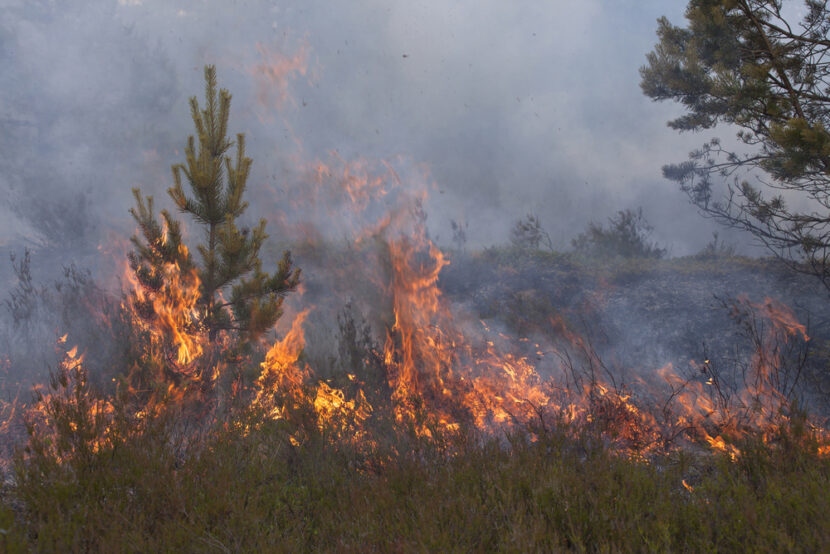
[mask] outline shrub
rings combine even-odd
[[[538,216],[528,213],[525,218],[517,221],[511,231],[510,240],[515,247],[523,249],[539,249],[541,245],[546,247],[550,250],[553,250],[552,240],[549,235],[542,227],[541,222]]]
[[[644,218],[641,207],[636,210],[627,209],[619,211],[615,216],[609,218],[609,224],[607,228],[594,222],[589,223],[587,230],[572,240],[572,246],[577,253],[595,257],[651,258],[658,259],[666,256],[667,250],[649,239],[654,228]]]

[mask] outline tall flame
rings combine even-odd
[[[176,264],[167,264],[162,268],[162,288],[150,294],[138,283],[134,273],[128,268],[125,276],[132,286],[132,300],[128,308],[134,315],[133,319],[142,328],[148,331],[162,344],[172,346],[176,352],[176,362],[181,367],[186,367],[203,354],[206,344],[206,337],[199,325],[199,312],[197,307],[200,296],[200,281],[195,269],[185,272]],[[151,317],[147,318],[140,316],[143,310],[138,306],[147,305],[151,306]],[[186,250],[185,246],[181,244],[180,248]]]

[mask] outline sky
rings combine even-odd
[[[715,230],[740,247],[750,239],[723,230],[699,214],[672,182],[662,179],[661,165],[684,160],[688,152],[713,136],[729,137],[734,132],[723,128],[707,134],[677,134],[664,123],[681,113],[678,106],[654,103],[640,92],[638,71],[656,40],[657,17],[681,24],[684,0],[460,1],[367,0],[360,2],[252,0],[0,0],[0,199],[0,246],[47,245],[57,248],[108,247],[134,231],[128,212],[132,186],[156,197],[159,207],[171,207],[163,192],[171,185],[170,164],[182,161],[181,150],[192,131],[187,100],[192,95],[202,96],[204,64],[216,64],[220,85],[233,92],[230,131],[244,132],[254,165],[249,185],[253,216],[269,218],[273,209],[292,210],[284,204],[315,162],[410,170],[429,186],[428,225],[437,243],[449,243],[449,220],[466,222],[471,247],[507,243],[511,226],[528,212],[537,215],[557,248],[565,250],[590,221],[604,222],[619,210],[642,208],[656,239],[676,257],[701,249]],[[322,229],[330,222],[296,207]]]

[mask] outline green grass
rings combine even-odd
[[[159,425],[94,454],[68,458],[62,465],[44,455],[17,461],[17,483],[4,491],[0,520],[5,550],[131,552],[328,551],[560,551],[819,551],[830,542],[830,462],[795,446],[771,449],[757,443],[743,444],[744,455],[737,463],[706,453],[678,453],[646,463],[629,460],[609,452],[599,441],[551,433],[532,443],[520,434],[498,440],[457,436],[443,447],[402,435],[369,451],[331,443],[317,435],[300,447],[291,445],[285,427],[271,423],[245,435],[233,426],[207,434],[199,444],[182,450],[170,426]],[[683,479],[695,489],[691,492],[682,485]]]

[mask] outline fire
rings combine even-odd
[[[530,435],[553,425],[594,433],[617,452],[640,458],[693,444],[738,459],[742,451],[733,443],[753,433],[771,440],[789,423],[787,385],[780,377],[786,343],[811,340],[791,308],[770,297],[757,304],[740,297],[734,307],[736,317],[748,311],[757,316],[755,349],[742,369],[747,378],[736,390],[728,390],[711,359],[680,372],[671,362],[650,373],[643,368],[635,382],[619,384],[592,347],[590,339],[571,328],[564,317],[555,316],[532,338],[490,329],[498,325],[481,321],[453,305],[442,293],[438,278],[451,261],[426,232],[426,183],[411,186],[405,171],[393,164],[343,160],[336,152],[328,163],[318,161],[308,166],[303,188],[286,193],[289,210],[314,221],[293,222],[284,212],[279,218],[289,238],[314,245],[348,236],[345,268],[329,264],[325,300],[336,305],[360,286],[372,312],[373,331],[384,340],[371,354],[378,357],[382,383],[365,384],[354,368],[347,368],[347,382],[338,383],[323,367],[312,367],[304,350],[311,306],[296,313],[283,337],[269,345],[253,345],[253,353],[232,352],[221,336],[211,345],[199,317],[200,283],[197,272],[170,262],[157,269],[159,288],[150,290],[140,285],[132,269],[125,273],[130,289],[122,306],[135,327],[151,338],[143,355],[169,398],[180,402],[189,385],[197,383],[199,392],[211,392],[230,366],[247,362],[260,372],[249,388],[240,374],[233,382],[233,395],[265,421],[295,424],[289,440],[297,446],[313,435],[371,446],[373,425],[384,417],[424,438],[469,429],[488,434],[524,428]],[[63,354],[59,372],[51,392],[44,388],[33,412],[44,429],[59,416],[59,403],[81,403],[101,442],[107,439],[107,421],[115,409],[110,401],[94,401],[78,347],[66,348],[67,334],[59,339]],[[303,49],[293,58],[277,56],[260,46],[263,61],[255,70],[262,80],[259,100],[269,104],[287,99],[286,80],[291,74],[305,74],[307,52]],[[819,440],[818,453],[830,456],[830,442],[823,427],[811,421],[810,430]],[[148,417],[154,398],[130,412],[137,421]],[[607,303],[606,285],[593,302]],[[186,247],[181,246],[180,259],[188,259]],[[252,361],[265,354],[258,368]]]
[[[126,308],[133,314],[133,319],[136,324],[150,333],[161,347],[175,349],[175,361],[183,373],[190,372],[188,366],[204,353],[206,344],[206,337],[200,328],[197,304],[200,298],[200,281],[195,269],[184,271],[176,264],[168,263],[162,269],[161,288],[151,294],[140,286],[133,271],[127,268],[126,279],[132,285],[130,301]],[[182,256],[186,257],[186,247],[182,244],[180,248],[185,250]]]
[[[809,340],[806,330],[789,307],[767,297],[761,305],[740,299],[745,308],[760,316],[765,326],[749,363],[748,379],[738,391],[726,392],[708,360],[703,366],[692,366],[704,379],[682,378],[669,363],[655,373],[670,390],[651,387],[648,397],[669,396],[659,412],[631,390],[605,381],[592,369],[604,367],[588,344],[559,320],[553,322],[553,330],[573,352],[581,353],[590,373],[561,383],[557,378],[575,374],[571,357],[564,349],[558,352],[563,364],[543,377],[527,357],[510,352],[524,341],[513,341],[505,335],[476,337],[462,331],[438,288],[438,274],[449,262],[444,253],[429,241],[417,236],[388,241],[392,272],[390,288],[395,316],[387,335],[384,353],[398,421],[417,421],[416,409],[422,407],[448,430],[467,420],[482,431],[513,424],[526,425],[537,418],[596,426],[606,440],[632,455],[641,456],[653,451],[677,447],[683,437],[698,441],[737,460],[741,452],[731,441],[755,432],[771,438],[789,422],[784,414],[789,404],[779,377],[782,360],[781,346],[791,339]],[[428,427],[420,430],[428,435]]]
[[[728,454],[734,462],[740,454],[740,450],[734,446],[726,442],[721,436],[713,437],[704,432],[704,438],[711,448]]]
[[[390,288],[395,315],[384,348],[398,421],[417,421],[416,407],[424,406],[440,425],[449,430],[458,428],[459,424],[468,423],[481,430],[490,432],[501,427],[526,426],[535,420],[594,423],[613,430],[614,441],[642,447],[656,442],[654,418],[634,405],[630,395],[613,390],[609,385],[595,381],[578,390],[565,389],[551,376],[543,377],[526,356],[512,351],[528,341],[513,341],[508,335],[491,333],[485,324],[486,334],[480,336],[459,326],[438,287],[438,274],[449,262],[443,253],[429,241],[423,240],[420,251],[412,239],[402,239],[388,243],[393,271]],[[560,322],[555,328],[578,347],[585,348],[584,343]],[[541,357],[538,343],[533,345],[533,352]],[[425,425],[420,432],[429,436],[429,429]]]
[[[335,178],[338,186],[350,201],[350,209],[359,213],[363,212],[370,204],[383,198],[387,193],[387,176],[371,174],[367,160],[359,160],[348,164],[335,152],[331,154],[338,165],[334,166],[318,160],[312,167],[313,181],[319,188],[331,179]],[[387,166],[392,175],[395,171]]]
[[[810,337],[807,335],[806,328],[803,324],[799,323],[795,314],[792,309],[779,301],[775,299],[767,297],[761,305],[754,305],[757,311],[765,315],[773,326],[772,332],[778,331],[783,332],[787,335],[792,337],[800,335],[804,341],[809,341]],[[742,302],[748,302],[747,297],[743,296],[737,299]]]
[[[261,373],[256,382],[256,391],[253,401],[254,405],[265,408],[269,416],[275,418],[284,418],[285,410],[284,406],[275,401],[274,394],[279,393],[287,396],[286,400],[296,402],[301,398],[303,385],[310,373],[309,367],[300,367],[298,361],[305,344],[305,340],[302,326],[309,312],[305,310],[296,316],[289,331],[283,339],[273,344],[266,355],[265,361],[261,363]]]
[[[306,339],[304,329],[314,308],[308,307],[295,315],[286,334],[268,347],[247,401],[267,420],[313,421],[313,431],[331,439],[371,445],[373,421],[388,409],[395,422],[427,438],[468,428],[491,434],[507,428],[535,429],[560,424],[598,433],[606,443],[625,455],[646,459],[649,455],[695,443],[738,460],[742,452],[733,442],[754,432],[771,441],[788,424],[787,397],[778,376],[783,359],[782,344],[794,340],[809,341],[806,329],[787,306],[769,298],[758,304],[739,298],[734,311],[749,310],[761,321],[754,352],[746,364],[747,380],[739,390],[726,391],[716,366],[708,359],[701,364],[691,363],[692,375],[682,376],[671,363],[629,385],[615,383],[587,339],[570,329],[563,318],[552,318],[544,339],[533,340],[491,330],[489,324],[455,310],[439,288],[439,276],[451,260],[427,236],[417,211],[398,208],[391,210],[371,232],[379,271],[368,274],[367,284],[378,288],[375,299],[390,310],[381,320],[385,326],[385,340],[380,355],[388,398],[382,398],[351,372],[342,388],[319,376],[305,358]],[[170,263],[163,267],[162,287],[150,294],[128,273],[133,288],[124,306],[136,325],[151,336],[150,354],[163,353],[161,367],[187,378],[208,375],[210,384],[219,381],[226,362],[210,348],[198,317],[199,281],[197,274]],[[69,383],[88,396],[88,384],[79,347],[66,348],[67,334],[58,339],[64,353],[57,388],[43,393],[37,409],[41,428],[56,418],[54,398],[71,398],[64,392]],[[389,191],[383,180],[348,171],[340,174],[344,194],[358,211],[367,209],[378,196],[386,197]],[[88,401],[88,420],[101,423],[101,441],[106,440],[106,420],[113,412],[113,403]],[[822,427],[810,421],[811,432],[819,439],[818,454],[830,456],[830,441]],[[175,379],[168,383],[168,396],[180,399],[187,384]],[[291,434],[291,444],[303,444],[311,430]],[[148,416],[147,406],[140,406],[131,413],[138,421]],[[359,245],[368,235],[362,231],[355,240]],[[235,383],[234,395],[245,394]],[[410,202],[419,195],[400,196]]]
[[[312,369],[299,361],[305,345],[303,327],[310,310],[306,308],[293,319],[290,329],[283,338],[272,345],[261,365],[262,372],[255,383],[255,395],[253,399],[253,405],[263,410],[267,417],[274,419],[284,419],[290,417],[292,411],[302,407],[309,394],[307,389],[313,378]],[[331,386],[320,379],[314,388],[313,399],[307,407],[313,411],[320,431],[333,431],[340,436],[348,429],[362,424],[372,413],[372,407],[367,401],[361,389],[353,399],[347,399],[343,390]],[[296,433],[292,438],[292,443],[301,444],[301,438]]]
[[[332,166],[318,161],[311,170],[305,197],[295,197],[290,203],[299,212],[318,211],[321,219],[352,229],[356,250],[370,239],[379,252],[361,272],[379,291],[370,299],[390,310],[379,319],[385,327],[385,340],[380,355],[390,396],[391,410],[396,423],[414,427],[422,436],[432,436],[435,430],[456,431],[466,424],[487,433],[511,426],[545,425],[557,422],[596,429],[608,443],[626,454],[641,457],[691,441],[736,458],[741,451],[731,443],[750,432],[772,433],[783,421],[775,417],[786,403],[773,379],[781,359],[776,347],[783,340],[808,339],[806,329],[786,306],[772,299],[746,305],[768,323],[767,332],[749,363],[757,380],[726,396],[709,362],[689,368],[701,378],[684,377],[669,363],[648,380],[640,379],[629,386],[615,382],[587,339],[570,329],[562,318],[554,318],[546,332],[550,345],[491,331],[483,321],[483,331],[467,323],[474,318],[459,316],[439,288],[439,274],[451,261],[429,238],[425,232],[423,208],[426,187],[407,188],[409,182],[387,163],[379,175],[364,161],[349,163],[334,154]],[[371,425],[371,410],[359,411],[363,390],[350,396],[316,377],[312,368],[298,362],[302,346],[297,342],[305,312],[285,338],[273,346],[259,382],[262,390],[269,390],[265,382],[278,383],[287,391],[300,391],[303,387],[319,423],[344,417],[340,410],[363,414],[352,421],[359,426]],[[334,267],[332,289],[340,293],[338,279],[352,278],[348,269]]]
[[[787,427],[790,421],[788,414],[790,402],[786,392],[788,384],[782,376],[784,346],[793,339],[809,340],[805,326],[799,323],[793,311],[775,299],[765,298],[763,303],[754,303],[745,297],[739,297],[732,307],[733,315],[740,320],[751,320],[755,347],[744,371],[744,382],[735,390],[723,383],[721,375],[707,358],[703,364],[690,363],[698,378],[681,378],[669,364],[657,373],[669,385],[674,428],[683,430],[707,444],[711,449],[725,453],[734,460],[740,456],[741,450],[730,442],[757,433],[766,441],[771,440]],[[811,424],[813,434],[823,445],[827,440],[826,433],[818,426]],[[826,452],[826,447],[820,446],[818,452]]]
[[[62,358],[48,385],[35,387],[36,402],[27,407],[24,418],[31,431],[35,447],[51,452],[55,459],[64,460],[69,457],[97,451],[111,444],[111,422],[115,410],[112,402],[95,394],[89,383],[87,371],[83,364],[85,354],[78,354],[78,347],[74,346],[68,350],[63,350]],[[67,339],[65,335],[58,340],[58,345],[64,345]],[[61,429],[69,432],[60,433]]]
[[[493,341],[480,341],[475,345],[456,324],[437,284],[439,272],[450,262],[441,251],[429,241],[421,241],[422,249],[417,248],[418,242],[407,238],[387,242],[393,272],[390,285],[394,318],[387,335],[384,357],[389,373],[389,383],[392,390],[396,416],[399,421],[414,421],[418,419],[417,407],[424,406],[442,427],[452,430],[467,419],[482,430],[493,424],[510,423],[532,417],[534,410],[547,404],[548,398],[534,369],[524,357],[497,352]],[[419,431],[429,435],[429,429],[424,425]]]
[[[548,332],[562,344],[545,344],[491,330],[488,323],[459,318],[439,288],[439,275],[451,260],[419,230],[413,236],[401,235],[381,241],[389,267],[384,295],[390,310],[381,357],[389,394],[387,401],[395,421],[426,437],[455,432],[467,426],[489,434],[505,428],[544,428],[550,424],[566,424],[578,429],[593,429],[609,445],[626,455],[648,460],[648,455],[695,443],[737,460],[742,454],[735,441],[750,434],[758,434],[771,442],[788,423],[787,398],[775,377],[782,362],[782,341],[810,338],[790,308],[770,298],[757,305],[744,298],[734,309],[745,309],[764,316],[755,351],[747,363],[747,379],[742,389],[726,392],[714,362],[691,363],[692,375],[682,376],[671,363],[657,370],[651,383],[641,379],[631,388],[602,379],[604,367],[586,339],[570,330],[562,318],[553,319]],[[373,420],[386,408],[369,403],[370,394],[360,377],[350,373],[342,389],[318,375],[304,357],[306,342],[304,328],[313,309],[308,307],[295,315],[286,334],[267,348],[248,401],[267,419],[297,421],[297,414],[310,414],[315,432],[332,439],[371,446]],[[205,359],[206,345],[195,308],[198,297],[198,277],[171,264],[164,269],[168,284],[156,295],[146,295],[135,283],[132,300],[124,305],[160,349],[167,346],[176,354],[167,361],[184,372],[193,363],[210,364],[211,381],[218,380],[222,362]],[[93,399],[79,347],[68,347],[65,334],[58,341],[64,355],[51,390],[41,388],[39,403],[27,410],[38,429],[46,429],[60,417],[59,401],[81,403],[87,412],[86,422],[100,435],[89,446],[94,450],[107,443],[107,422],[115,410],[111,402]],[[818,455],[830,455],[830,438],[821,426],[809,421],[810,435],[818,439]],[[139,318],[142,302],[152,302],[154,318]],[[308,437],[308,430],[291,434],[291,444],[301,445]],[[137,422],[147,417],[146,406],[131,412]],[[19,408],[14,404],[3,408],[13,414]],[[79,433],[78,423],[70,423],[70,431]],[[172,382],[170,392],[183,385]],[[546,351],[556,355],[545,360]]]
[[[362,390],[358,392],[356,397],[350,401],[346,399],[343,391],[332,387],[321,380],[317,387],[314,402],[314,407],[319,419],[322,429],[333,429],[337,431],[346,431],[343,424],[352,420],[358,427],[372,415],[372,406],[368,403]]]
[[[256,47],[262,60],[253,67],[252,72],[256,80],[258,102],[268,109],[269,114],[274,107],[278,109],[284,104],[291,99],[289,92],[289,82],[297,76],[305,76],[308,71],[307,64],[309,51],[307,44],[303,43],[295,54],[288,56],[279,51],[264,44],[258,42]]]

